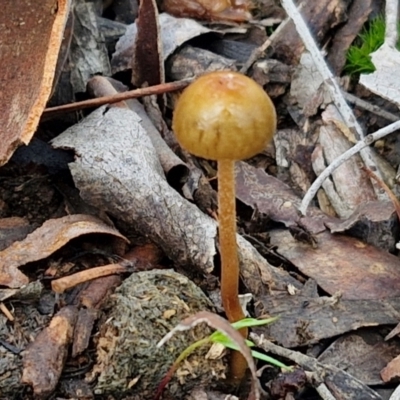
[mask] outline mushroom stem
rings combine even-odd
[[[238,296],[239,280],[239,265],[236,240],[236,205],[234,167],[234,161],[230,160],[218,160],[218,192],[219,214],[218,218],[219,222],[219,236],[221,264],[221,291],[222,303],[229,321],[234,322],[245,318]],[[231,362],[231,373],[234,379],[239,380],[243,378],[247,365],[246,361],[240,353],[233,352]],[[240,332],[243,337],[247,339],[248,329],[241,329]]]
[[[227,317],[230,322],[235,322],[244,318],[244,314],[240,304],[238,296],[239,278],[239,266],[236,239],[236,216],[235,193],[234,166],[234,161],[230,160],[220,160],[218,163],[218,193],[219,213],[218,217],[219,223],[219,236],[221,263],[221,291],[222,301]]]

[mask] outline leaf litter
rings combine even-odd
[[[319,207],[307,205],[302,197],[317,175],[366,135],[333,82],[335,78],[326,74],[325,62],[314,48],[293,10],[292,1],[286,0],[281,3],[297,24],[284,27],[295,35],[299,33],[312,57],[308,57],[300,44],[286,54],[286,64],[297,69],[289,98],[273,98],[277,103],[286,101],[287,111],[295,123],[279,131],[275,139],[279,169],[254,167],[247,163],[238,163],[236,173],[238,201],[252,211],[256,225],[258,218],[270,218],[259,235],[268,233],[260,243],[257,232],[237,237],[243,286],[253,295],[255,316],[280,316],[274,324],[253,330],[285,347],[312,346],[318,355],[317,344],[328,348],[316,361],[278,346],[267,345],[262,336],[257,339],[260,346],[289,358],[312,374],[325,373],[309,380],[324,399],[327,390],[337,398],[377,399],[381,396],[367,385],[379,385],[399,375],[395,357],[398,352],[396,339],[385,338],[384,326],[397,324],[399,319],[398,258],[389,252],[396,252],[398,225],[393,205],[384,199],[388,197],[359,165],[364,161],[370,170],[378,169],[378,179],[393,181],[396,174],[370,148],[339,167],[317,192]],[[180,194],[182,182],[175,184],[169,175],[169,165],[190,166],[190,172],[179,176],[183,182],[199,169],[199,163],[182,154],[186,164],[173,161],[167,150],[156,146],[163,138],[153,129],[161,124],[145,118],[155,118],[146,99],[145,107],[127,108],[104,106],[94,111],[52,141],[53,146],[74,151],[75,160],[69,164],[74,183],[85,201],[121,224],[123,233],[128,225],[134,238],[140,236],[156,244],[179,271],[192,277],[210,277],[218,272],[217,222]],[[98,287],[99,297],[94,300],[87,291],[77,304],[90,305],[88,315],[78,314],[84,309],[74,308],[74,317],[52,337],[51,329],[59,317],[73,309],[71,303],[61,310],[28,348],[23,376],[38,396],[44,397],[52,392],[62,372],[68,348],[74,340],[69,333],[74,326],[88,325],[74,354],[84,354],[93,326],[103,329],[105,319],[98,320],[98,310],[104,309],[102,293],[115,290],[132,270],[122,267],[123,274],[91,281],[89,287]],[[19,295],[30,279],[18,269],[31,262],[47,258],[72,239],[86,233],[106,233],[126,241],[119,231],[92,217],[88,226],[75,232],[72,227],[84,215],[64,217],[72,226],[68,237],[61,240],[60,219],[51,219],[29,236],[1,251],[8,257],[1,268],[2,285],[22,290],[4,293],[2,302]],[[164,60],[190,39],[199,38],[212,30],[191,19],[180,19],[161,13],[159,19]],[[320,4],[318,21],[314,27],[318,37],[345,17],[343,5],[335,2],[329,9]],[[121,41],[111,62],[114,71],[131,70],[135,39],[126,36],[123,50]],[[253,76],[279,97],[285,92],[285,83],[269,83],[269,70],[256,63],[258,70]],[[58,362],[35,360],[47,341],[57,342],[61,337],[66,340],[57,344],[53,353],[60,355]],[[133,374],[125,384],[133,391],[143,384],[143,377]],[[275,39],[275,55],[282,54],[287,48],[281,34]],[[171,318],[173,300],[165,299],[164,323]],[[257,167],[264,167],[273,150],[252,162]],[[93,71],[87,70],[75,91],[82,91]],[[41,367],[55,377],[50,383],[42,381]],[[18,246],[27,249],[31,238],[36,255],[18,251]],[[39,241],[46,227],[51,231],[49,244]],[[196,56],[196,46],[193,52],[182,54],[184,61]],[[374,360],[374,353],[382,356],[371,370],[369,360]],[[92,17],[94,39],[101,36]],[[310,3],[303,12],[308,17],[315,4]],[[218,65],[231,66],[235,56],[231,51],[231,59]],[[10,347],[16,342],[15,335],[7,334]],[[102,55],[91,54],[99,61],[106,61],[102,47]],[[165,274],[156,270],[152,275],[156,280]],[[277,177],[266,174],[265,168],[279,173]],[[97,363],[97,374],[106,373],[105,369]],[[245,26],[242,30],[256,31],[260,27]],[[206,180],[209,194],[216,186]],[[268,46],[260,38],[256,41],[260,48]],[[328,20],[334,9],[338,21]],[[151,298],[141,294],[138,299],[145,302]],[[303,82],[312,75],[316,78],[309,84]],[[192,201],[197,187],[187,197]],[[80,390],[89,390],[80,380]],[[120,248],[119,257],[125,257],[126,252]],[[104,354],[100,343],[97,356]],[[109,338],[112,348],[114,327]],[[297,67],[293,62],[296,58],[301,60]],[[181,289],[173,288],[171,293],[178,293]],[[139,278],[138,271],[130,276]],[[326,108],[321,118],[320,108]],[[206,171],[209,178],[212,166]],[[135,31],[135,23],[128,30]],[[294,189],[287,182],[294,182]]]

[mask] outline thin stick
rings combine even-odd
[[[240,72],[246,75],[248,71],[257,60],[264,56],[266,51],[270,46],[276,37],[277,37],[290,21],[290,18],[286,18],[285,20],[281,22],[277,29],[273,32],[271,36],[267,38],[265,42],[260,46],[254,49],[250,55],[250,56],[246,62],[242,67]]]
[[[327,177],[338,167],[344,162],[356,154],[362,149],[376,141],[382,138],[395,131],[400,129],[400,121],[397,121],[379,130],[372,134],[367,135],[364,139],[358,142],[352,147],[331,163],[318,177],[313,183],[308,190],[301,203],[299,210],[303,215],[306,215],[307,209],[311,201],[314,197],[320,188]]]
[[[82,109],[101,106],[105,104],[110,104],[129,99],[142,97],[145,96],[161,94],[178,90],[185,88],[194,78],[171,82],[133,90],[117,94],[110,96],[106,96],[74,103],[44,109],[43,116],[80,110]]]
[[[228,319],[232,323],[245,318],[238,296],[239,280],[239,264],[237,251],[236,234],[236,208],[235,203],[236,199],[235,192],[234,161],[230,160],[218,160],[218,178],[219,236],[221,263],[221,291],[222,303]],[[244,375],[247,365],[246,361],[242,355],[238,352],[232,353],[231,368],[231,372],[234,378],[241,379]],[[243,337],[247,339],[248,329],[243,329],[239,331]]]
[[[14,317],[12,313],[11,313],[3,302],[0,302],[0,311],[2,311],[4,315],[8,318],[8,320],[12,322],[14,321]]]
[[[354,95],[349,93],[342,90],[342,94],[347,101],[353,104],[358,107],[368,111],[391,122],[395,122],[400,120],[400,117],[392,113],[387,111],[376,105],[374,105],[362,99],[361,99]]]
[[[77,273],[52,281],[51,285],[54,292],[58,293],[62,293],[66,290],[84,282],[106,276],[121,273],[128,272],[128,267],[118,264],[110,264],[104,266],[92,268],[87,270],[81,271]]]

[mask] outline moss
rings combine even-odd
[[[370,54],[374,52],[383,45],[385,36],[385,27],[386,29],[385,21],[383,16],[379,16],[371,21],[364,27],[362,31],[358,36],[353,45],[349,49],[346,56],[347,61],[344,70],[347,74],[352,75],[366,74],[374,72],[375,68],[371,60]],[[398,24],[398,31],[400,34],[400,24]],[[400,50],[399,42],[396,47]]]

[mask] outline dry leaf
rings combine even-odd
[[[383,383],[380,374],[381,369],[400,352],[399,343],[395,341],[385,342],[383,338],[377,331],[372,329],[366,329],[350,334],[341,337],[336,340],[318,357],[318,361],[324,364],[332,365],[344,369],[353,376],[368,385],[382,385]]]
[[[28,283],[28,277],[18,270],[19,266],[45,258],[49,256],[72,239],[85,234],[95,233],[110,234],[126,240],[118,231],[112,228],[99,219],[92,216],[75,214],[57,219],[48,220],[39,228],[29,235],[23,240],[18,242],[14,242],[11,246],[0,252],[0,285],[17,288]]]
[[[400,377],[400,356],[398,356],[388,363],[388,364],[381,372],[381,376],[384,382],[389,382],[394,379],[399,379]]]
[[[357,239],[340,235],[333,235],[328,232],[322,232],[316,235],[317,246],[313,247],[307,244],[296,241],[288,231],[278,230],[271,232],[271,244],[277,247],[277,251],[297,267],[304,274],[316,280],[318,284],[328,293],[332,295],[340,291],[344,299],[383,299],[393,297],[400,297],[400,277],[399,260],[396,256],[362,242]]]
[[[336,221],[336,219],[329,217],[315,207],[308,210],[307,216],[301,216],[298,211],[301,201],[290,187],[276,178],[267,174],[263,169],[254,167],[243,162],[237,162],[235,167],[236,181],[236,197],[241,201],[251,207],[255,208],[261,213],[265,214],[274,221],[283,223],[288,227],[299,226],[303,227],[308,231],[314,234],[326,230],[325,223],[328,221]]]
[[[274,323],[267,326],[254,328],[256,332],[261,333],[288,348],[316,344],[324,339],[331,338],[362,327],[378,326],[397,323],[400,317],[400,297],[380,300],[349,300],[341,298],[339,293],[332,297],[318,297],[318,288],[314,280],[309,280],[301,291],[293,295],[282,293],[260,297],[257,303],[255,312],[257,317],[261,317],[266,314],[280,317]],[[310,294],[310,287],[315,289]]]
[[[134,54],[132,60],[132,82],[135,86],[140,87],[144,84],[150,86],[159,84],[165,82],[164,71],[164,61],[162,53],[162,46],[160,34],[159,18],[156,0],[140,1],[139,13],[136,21],[137,33],[134,46]]]
[[[5,164],[19,145],[29,143],[35,131],[43,110],[50,95],[59,51],[70,6],[70,0],[48,0],[37,2],[22,0],[2,2],[0,25],[2,29],[2,35],[0,45],[0,58],[2,75],[0,87],[1,96],[0,101],[0,165]]]

